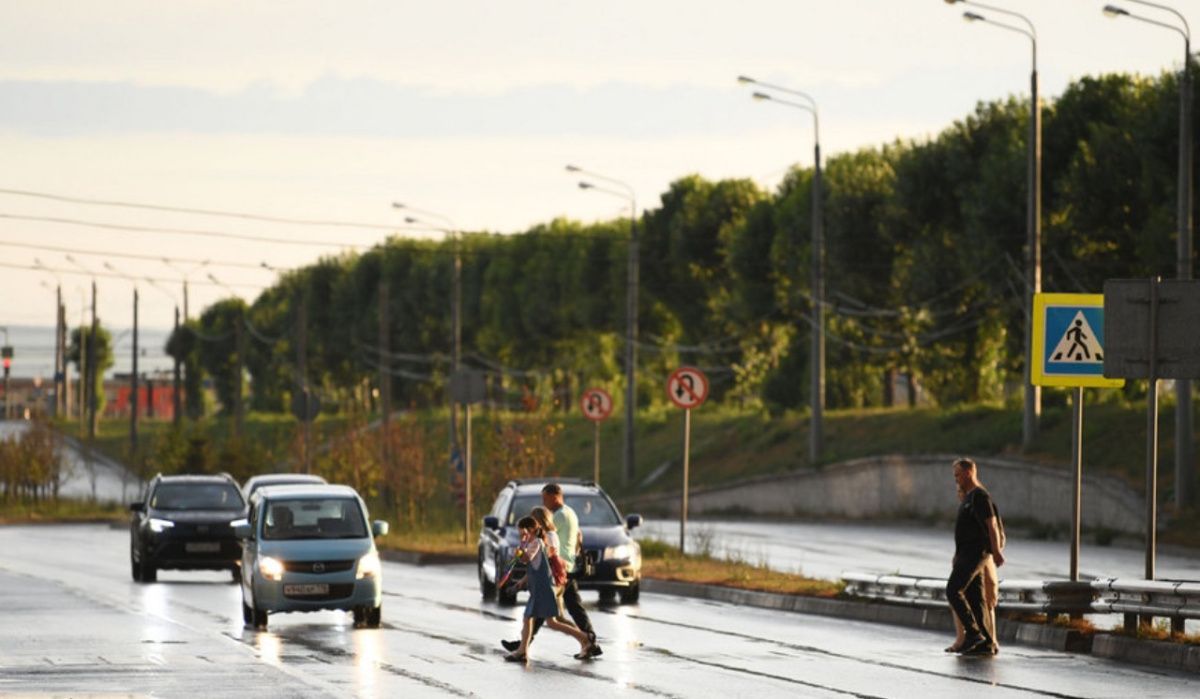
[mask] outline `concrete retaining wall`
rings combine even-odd
[[[737,511],[769,516],[832,517],[855,519],[877,517],[944,517],[953,511],[955,501],[951,467],[954,455],[895,455],[858,459],[791,474],[757,478],[730,485],[691,490],[689,508],[691,516]],[[1068,471],[1010,459],[973,457],[980,465],[980,478],[996,499],[1006,520],[1020,519],[1055,525],[1069,525],[1072,513],[1072,476]],[[1108,529],[1127,534],[1141,534],[1144,530],[1144,502],[1142,496],[1117,479],[1087,476],[1085,463],[1082,518],[1084,527]],[[639,506],[678,514],[678,495],[638,498]]]

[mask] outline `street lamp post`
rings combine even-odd
[[[441,220],[448,228],[432,226],[435,230],[451,237],[454,251],[453,270],[453,287],[451,303],[452,327],[452,372],[456,373],[460,370],[461,356],[462,316],[462,268],[460,236],[460,230],[453,220],[441,214],[413,207],[401,202],[392,202],[393,208]],[[459,449],[457,401],[451,395],[450,404],[450,427],[449,438],[451,449]],[[430,225],[417,216],[407,215],[404,222],[411,224]]]
[[[636,376],[638,326],[639,248],[636,195],[632,187],[623,181],[585,170],[575,165],[566,165],[567,172],[578,174],[618,186],[620,191],[599,187],[588,181],[579,182],[580,189],[597,191],[624,199],[630,204],[630,237],[628,247],[627,263],[625,369],[625,419],[623,441],[623,484],[630,485],[636,479],[635,456]]]
[[[69,415],[69,383],[66,370],[66,325],[65,308],[62,297],[62,279],[58,274],[42,263],[40,259],[34,258],[35,267],[39,267],[54,277],[56,281],[56,320],[54,384],[55,388],[55,416]]]
[[[241,306],[235,322],[234,332],[237,361],[234,390],[234,435],[240,438],[243,432],[244,416],[244,410],[243,385],[245,369],[245,343],[244,334],[245,316],[244,306]],[[209,280],[235,297],[240,299],[240,295],[210,272],[206,275]]]
[[[132,349],[131,372],[130,455],[135,461],[138,449],[139,388],[138,363],[139,339],[138,313],[139,297],[136,279],[119,271],[106,260],[102,265],[110,271],[129,280],[133,285],[132,326]]]
[[[1039,84],[1037,66],[1037,36],[1034,24],[1022,14],[1003,8],[968,0],[944,0],[949,5],[961,3],[1011,17],[1020,21],[1025,26],[1018,26],[990,19],[975,12],[964,12],[963,17],[967,22],[982,22],[1026,36],[1031,41],[1030,106],[1029,131],[1027,141],[1027,216],[1025,302],[1025,357],[1023,375],[1024,403],[1022,430],[1022,448],[1027,451],[1031,448],[1038,431],[1041,408],[1041,388],[1032,383],[1032,364],[1033,298],[1041,289],[1041,118],[1038,88]]]
[[[103,371],[98,371],[96,346],[98,342],[99,322],[97,312],[97,288],[94,272],[81,264],[72,256],[68,254],[65,259],[91,277],[91,328],[89,341],[80,351],[88,355],[86,363],[89,372],[87,384],[87,434],[90,444],[95,438],[98,425],[98,391],[103,389]]]
[[[738,83],[755,85],[765,89],[800,97],[803,103],[781,99],[765,92],[757,91],[753,93],[752,98],[806,111],[812,115],[814,132],[814,172],[812,189],[811,258],[811,313],[812,335],[810,354],[810,401],[811,409],[809,451],[809,461],[814,464],[820,459],[823,448],[823,415],[825,404],[825,303],[822,169],[819,134],[819,116],[816,101],[807,93],[759,81],[747,76],[738,76]]]
[[[1187,280],[1193,279],[1193,243],[1192,238],[1193,200],[1192,195],[1193,139],[1192,80],[1191,75],[1190,28],[1184,16],[1170,7],[1143,0],[1124,0],[1173,14],[1179,21],[1180,26],[1133,14],[1118,6],[1106,5],[1102,12],[1111,17],[1126,17],[1180,33],[1184,41],[1184,60],[1179,81],[1180,97],[1177,202],[1177,278]],[[1184,508],[1195,500],[1195,470],[1193,448],[1193,422],[1190,379],[1176,379],[1176,447],[1175,452],[1176,470],[1175,487],[1177,507]]]
[[[211,260],[206,259],[195,265],[189,268],[185,269],[179,267],[169,258],[163,257],[162,262],[180,275],[182,283],[183,301],[183,319],[185,324],[189,318],[188,291],[188,284],[190,275],[209,265]]]
[[[172,380],[173,390],[172,400],[173,404],[173,414],[172,419],[174,424],[178,425],[182,418],[181,391],[181,360],[176,352],[173,356],[173,376]],[[145,278],[148,284],[170,298],[174,304],[174,320],[172,337],[177,339],[179,335],[180,321],[180,307],[178,299],[171,293],[150,278]]]

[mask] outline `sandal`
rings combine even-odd
[[[517,663],[523,663],[527,662],[527,657],[525,654],[513,652],[505,655],[504,657],[505,661]]]
[[[599,648],[595,643],[590,643],[588,646],[572,657],[578,660],[586,660],[593,659],[597,656],[600,655]]]
[[[961,647],[956,644],[952,644],[944,649],[944,652],[949,653],[958,653]]]

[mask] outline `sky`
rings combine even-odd
[[[693,172],[712,179],[744,177],[774,189],[791,164],[811,164],[812,120],[802,111],[751,99],[738,74],[810,92],[820,106],[822,149],[826,155],[903,139],[927,139],[969,113],[979,101],[1029,93],[1030,42],[1017,33],[962,19],[964,9],[1003,21],[996,13],[937,0],[610,0],[600,3],[553,0],[464,1],[178,0],[28,1],[6,2],[0,37],[0,259],[0,327],[52,325],[55,285],[62,285],[70,319],[78,319],[95,275],[101,321],[118,332],[131,324],[131,277],[139,279],[141,324],[168,328],[187,275],[191,313],[233,292],[250,299],[282,269],[383,240],[392,228],[404,235],[437,236],[436,230],[407,230],[396,201],[448,217],[458,229],[514,232],[559,217],[588,221],[624,216],[622,200],[579,188],[563,167],[570,162],[626,182],[637,193],[639,208],[653,208],[671,181]],[[1101,15],[1102,2],[1090,0],[992,0],[991,4],[1023,13],[1036,24],[1042,96],[1051,99],[1080,76],[1119,71],[1155,75],[1181,66],[1183,39],[1165,29]],[[307,226],[76,203],[18,192],[325,221],[362,222],[375,227]],[[28,352],[17,346],[16,375],[49,375],[51,363],[35,333]],[[249,234],[290,242],[254,242],[176,233],[164,229]],[[1178,1],[1175,9],[1200,22],[1200,1]],[[1126,2],[1127,9],[1170,22],[1172,18]],[[96,227],[93,223],[155,230],[141,231]],[[128,350],[121,350],[116,369],[128,366]],[[54,272],[13,268],[39,265]]]

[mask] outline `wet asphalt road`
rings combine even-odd
[[[246,630],[240,621],[240,591],[220,574],[163,572],[158,584],[138,585],[128,579],[128,533],[100,526],[0,526],[0,694],[127,694],[171,696],[478,696],[845,697],[1031,697],[1175,697],[1195,695],[1197,678],[1046,651],[1009,646],[998,658],[957,659],[940,651],[949,640],[937,633],[759,610],[650,594],[637,606],[601,608],[586,594],[606,654],[594,663],[572,660],[576,645],[564,636],[543,631],[527,667],[504,663],[497,640],[516,635],[519,610],[480,601],[471,566],[419,567],[385,563],[384,628],[377,630],[354,630],[346,613],[273,615],[268,631]]]

